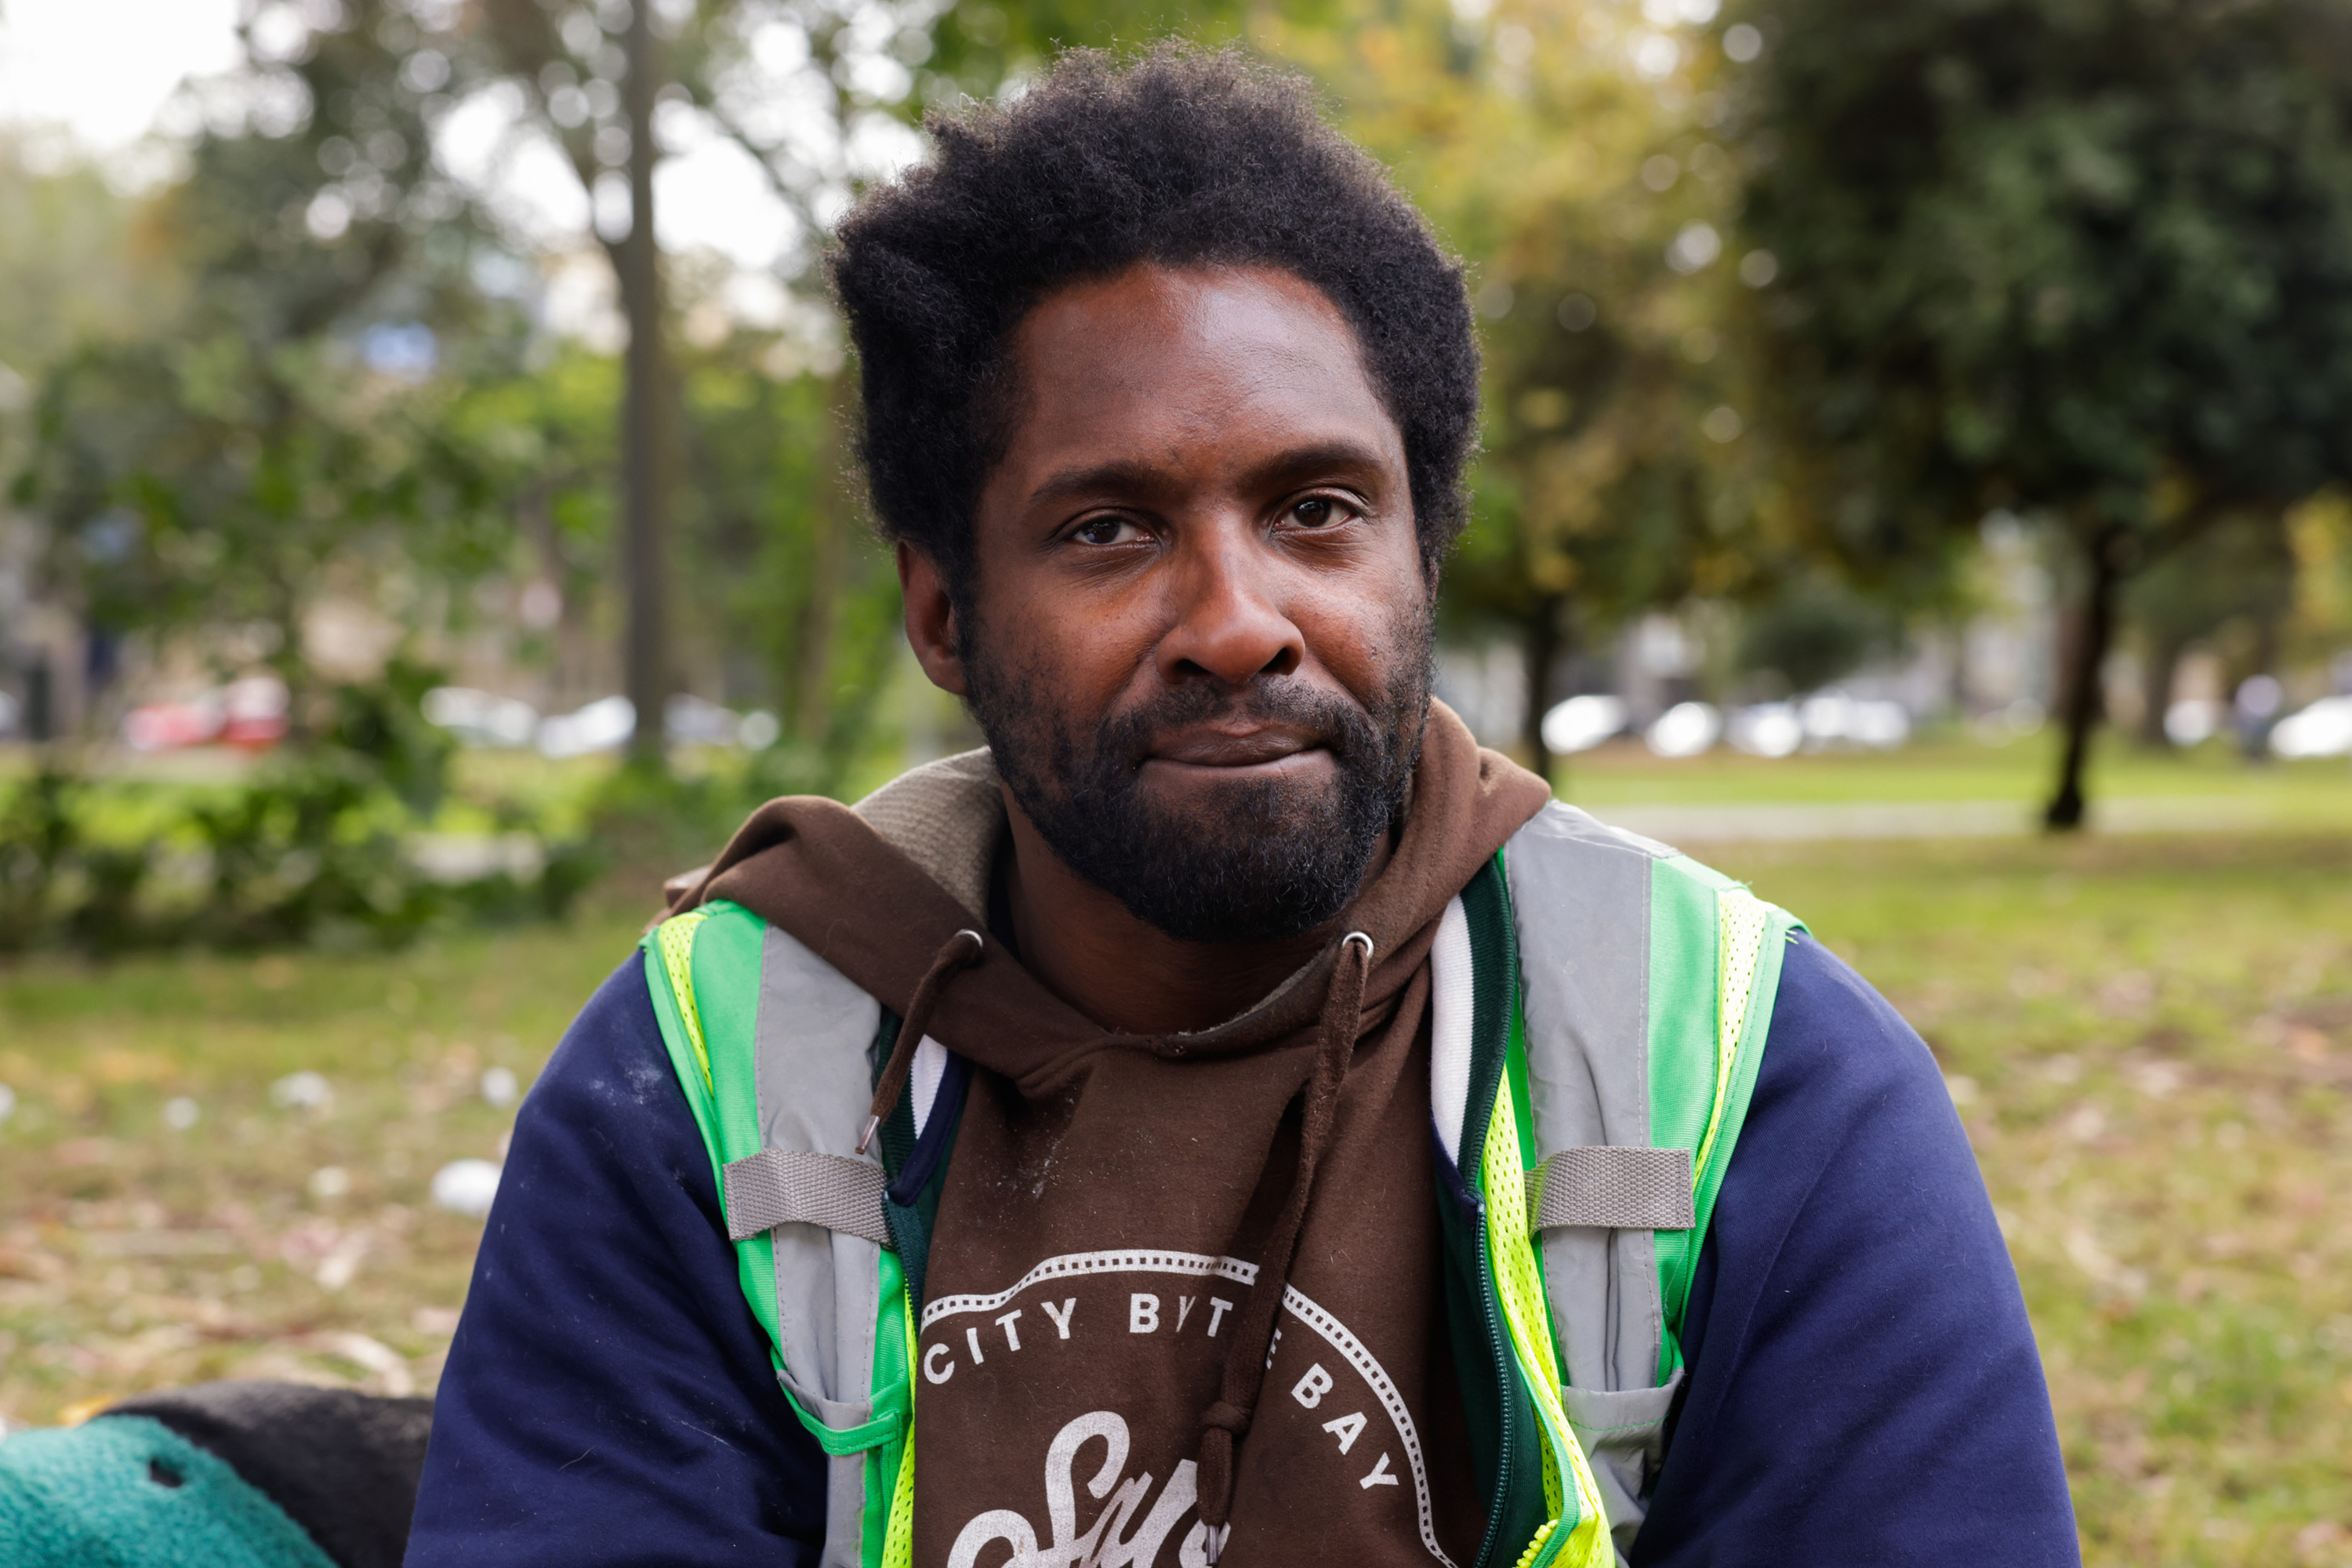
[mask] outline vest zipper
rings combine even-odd
[[[1515,1369],[1506,1328],[1501,1320],[1492,1284],[1493,1269],[1483,1195],[1476,1208],[1478,1282],[1486,1340],[1495,1356],[1500,1396],[1497,1406],[1502,1415],[1498,1449],[1496,1489],[1491,1504],[1491,1518],[1498,1528],[1516,1473],[1515,1425],[1509,1415],[1516,1391],[1513,1374]],[[1490,1550],[1500,1542],[1490,1541],[1488,1550],[1480,1552],[1481,1564],[1488,1561]]]

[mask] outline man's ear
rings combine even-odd
[[[896,559],[902,587],[904,626],[908,640],[928,679],[939,688],[961,698],[968,695],[968,686],[960,655],[953,607],[942,576],[929,556],[903,541],[896,545]]]

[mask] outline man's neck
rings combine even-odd
[[[1318,952],[1339,929],[1337,919],[1294,938],[1266,942],[1226,943],[1183,942],[1137,918],[1118,898],[1076,874],[1047,845],[1008,791],[1004,792],[1013,852],[1004,870],[1006,897],[1024,966],[1083,1015],[1106,1027],[1140,1034],[1190,1033],[1221,1025],[1254,1005]],[[1386,863],[1391,847],[1383,835],[1363,881],[1370,884]]]

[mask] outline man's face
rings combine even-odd
[[[1013,797],[1057,855],[1140,917],[1181,940],[1246,942],[1296,936],[1333,917],[1353,894],[1401,804],[1425,720],[1431,660],[1431,587],[1421,568],[1402,437],[1366,374],[1353,330],[1319,290],[1279,270],[1140,268],[1052,294],[1025,318],[1014,341],[1020,397],[1008,451],[985,483],[977,511],[973,601],[954,631],[958,668],[933,671],[968,695]]]

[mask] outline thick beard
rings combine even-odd
[[[1052,678],[1037,670],[1008,671],[981,647],[965,649],[971,706],[1012,795],[1048,845],[1079,875],[1118,898],[1133,915],[1179,941],[1259,943],[1296,937],[1335,917],[1357,893],[1382,837],[1400,820],[1423,734],[1433,673],[1433,628],[1425,612],[1396,628],[1397,673],[1369,708],[1286,677],[1263,678],[1240,693],[1215,690],[1206,681],[1171,690],[1141,709],[1113,716],[1086,737],[1063,725],[1043,698]],[[1141,786],[1140,767],[1150,738],[1169,729],[1234,712],[1300,725],[1331,750],[1338,777],[1329,784],[1277,779],[1222,784],[1206,812],[1171,811],[1150,802]]]

